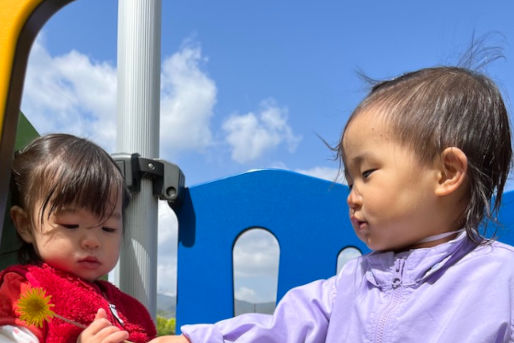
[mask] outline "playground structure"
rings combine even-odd
[[[197,322],[213,322],[233,315],[232,249],[234,243],[242,232],[253,227],[262,227],[274,234],[280,245],[280,267],[277,301],[289,288],[317,279],[334,275],[337,253],[347,246],[354,246],[366,253],[366,247],[353,235],[345,210],[348,188],[342,185],[284,171],[258,171],[183,189],[181,204],[175,206],[179,223],[177,324]],[[24,134],[17,133],[17,127],[28,127],[27,123],[18,126],[21,94],[30,47],[39,30],[50,16],[70,1],[54,0],[19,0],[0,2],[0,151],[0,223],[6,222],[5,214],[8,207],[8,188],[13,151],[21,146],[36,133],[32,130]],[[151,257],[144,261],[146,270],[130,270],[121,268],[119,284],[122,289],[139,298],[155,314],[155,286],[156,260]],[[505,225],[497,231],[499,240],[514,244],[514,224],[514,192],[505,195],[499,219]],[[156,254],[156,219],[150,219],[151,225],[135,224],[126,240],[133,241],[149,240],[154,243],[141,245],[149,255]],[[152,181],[144,177],[141,191],[136,196],[137,202],[156,202],[158,195],[151,193]],[[158,150],[155,146],[146,150],[127,144],[130,153],[139,153],[146,157],[157,158]],[[121,255],[121,263],[137,266],[127,259],[136,259],[128,244]],[[4,242],[13,236],[7,232],[8,225],[0,227],[0,240]],[[127,279],[135,279],[138,283],[126,289]]]

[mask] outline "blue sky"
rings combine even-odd
[[[162,0],[161,132],[160,157],[178,164],[185,173],[188,186],[258,168],[279,167],[331,179],[336,177],[338,163],[318,136],[335,145],[346,120],[368,88],[356,74],[359,70],[374,78],[390,78],[412,69],[444,64],[455,64],[469,45],[473,34],[478,37],[492,32],[487,44],[502,47],[505,57],[490,64],[485,70],[498,84],[510,110],[514,88],[514,26],[512,22],[514,3],[508,0],[490,2],[462,0],[454,1],[310,1]],[[38,37],[31,53],[21,108],[40,133],[63,131],[90,138],[115,153],[117,0],[78,0],[68,5],[49,20]],[[254,236],[246,244],[260,255],[242,254],[243,265],[268,280],[277,252],[269,251],[269,237]],[[159,253],[159,290],[174,294],[174,269],[164,266],[174,265],[174,252],[162,249]],[[247,281],[238,288],[241,297],[253,301],[268,300],[274,289]],[[169,246],[176,236],[172,217],[164,206],[160,211],[160,247]]]

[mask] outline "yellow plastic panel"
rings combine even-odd
[[[21,96],[28,57],[32,43],[43,24],[57,11],[72,0],[0,0],[0,225],[4,222],[5,215],[11,163],[16,135],[16,129],[20,108]],[[0,241],[2,237],[3,227],[0,226]]]
[[[28,18],[34,10],[43,0],[0,0],[0,89],[0,138],[2,135],[2,131],[5,112],[5,106],[8,94],[11,72],[15,50],[20,33]]]

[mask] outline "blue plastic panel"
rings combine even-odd
[[[500,225],[497,229],[496,235],[498,240],[509,244],[514,246],[514,191],[510,191],[503,195],[502,204],[499,214],[499,221]]]
[[[340,250],[347,246],[355,246],[365,254],[368,250],[355,235],[349,221],[346,200],[348,188],[339,184],[283,170],[260,170],[201,185],[188,189],[182,206],[177,213],[179,226],[177,305],[177,328],[186,323],[210,323],[233,316],[233,273],[232,250],[237,237],[248,228],[261,227],[270,231],[279,241],[280,253],[277,301],[291,288],[318,279],[333,276],[336,271],[337,256]]]

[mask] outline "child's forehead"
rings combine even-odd
[[[416,151],[412,145],[401,140],[391,124],[386,117],[380,115],[376,115],[372,112],[364,112],[355,116],[347,126],[342,140],[341,149],[341,155],[343,164],[346,169],[350,164],[359,165],[364,161],[377,161],[384,153],[395,157],[400,152],[407,154],[413,158],[417,155]]]
[[[366,143],[375,142],[379,140],[392,141],[396,140],[393,128],[388,118],[380,113],[376,113],[376,110],[367,110],[358,113],[358,114],[351,118],[347,125],[342,138],[343,153],[353,149],[357,146],[361,146]]]
[[[75,215],[84,215],[93,216],[97,217],[98,215],[91,209],[87,207],[76,205],[71,204],[69,205],[65,205],[55,210],[54,215],[58,216]],[[106,206],[106,210],[105,217],[117,219],[121,219],[122,216],[120,207],[118,203],[117,206],[113,208],[112,205]]]

